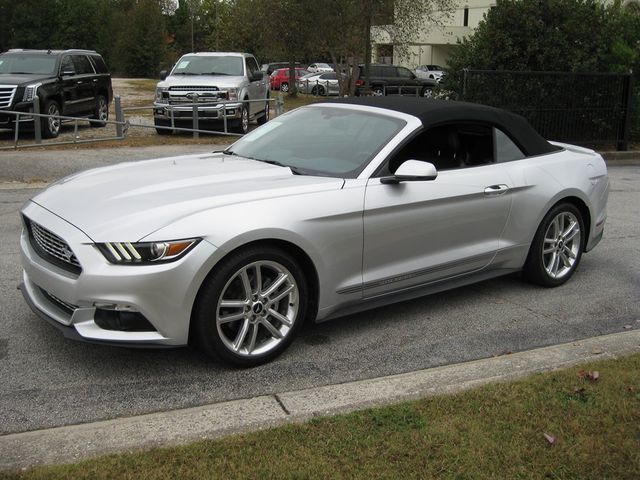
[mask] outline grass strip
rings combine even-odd
[[[176,448],[158,448],[146,452],[111,455],[70,465],[37,468],[21,472],[0,474],[9,479],[87,478],[106,479],[298,478],[311,479],[393,478],[496,479],[640,479],[640,353],[623,359],[607,360],[532,376],[518,382],[498,383],[453,395],[429,397],[422,400],[325,418],[217,440],[207,440]]]

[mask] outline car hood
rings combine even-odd
[[[35,197],[32,201],[74,225],[96,242],[117,241],[138,241],[153,232],[181,218],[203,211],[246,202],[342,188],[345,180],[338,178],[294,175],[290,169],[243,158],[214,153],[184,156],[127,163],[91,170],[70,176],[54,184]],[[185,232],[185,236],[202,235],[208,232]]]
[[[242,76],[214,75],[172,75],[158,84],[158,87],[185,86],[215,86],[219,88],[235,88],[242,84],[242,82],[246,81],[246,77]]]
[[[0,74],[0,84],[11,85],[16,85],[20,86],[27,85],[39,82],[51,78],[51,75],[29,74],[22,75],[14,74]]]

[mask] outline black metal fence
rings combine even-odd
[[[633,118],[638,118],[632,110],[637,104],[633,91],[633,78],[631,74],[540,72],[465,70],[463,74],[462,96],[464,100],[503,108],[524,116],[547,139],[590,145],[615,144],[618,150],[627,150]]]

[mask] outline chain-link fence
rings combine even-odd
[[[627,150],[631,133],[638,129],[631,123],[639,117],[632,109],[638,104],[634,99],[632,74],[540,72],[465,70],[463,74],[462,99],[506,109],[524,116],[547,139],[589,145],[614,144],[620,150]]]

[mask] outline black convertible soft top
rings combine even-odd
[[[501,109],[478,104],[454,101],[429,99],[420,97],[355,97],[327,100],[326,103],[338,103],[376,107],[387,109],[411,115],[418,118],[426,128],[453,122],[478,122],[492,125],[504,131],[524,152],[528,156],[539,155],[557,151],[557,147],[546,141],[528,122],[524,117]]]

